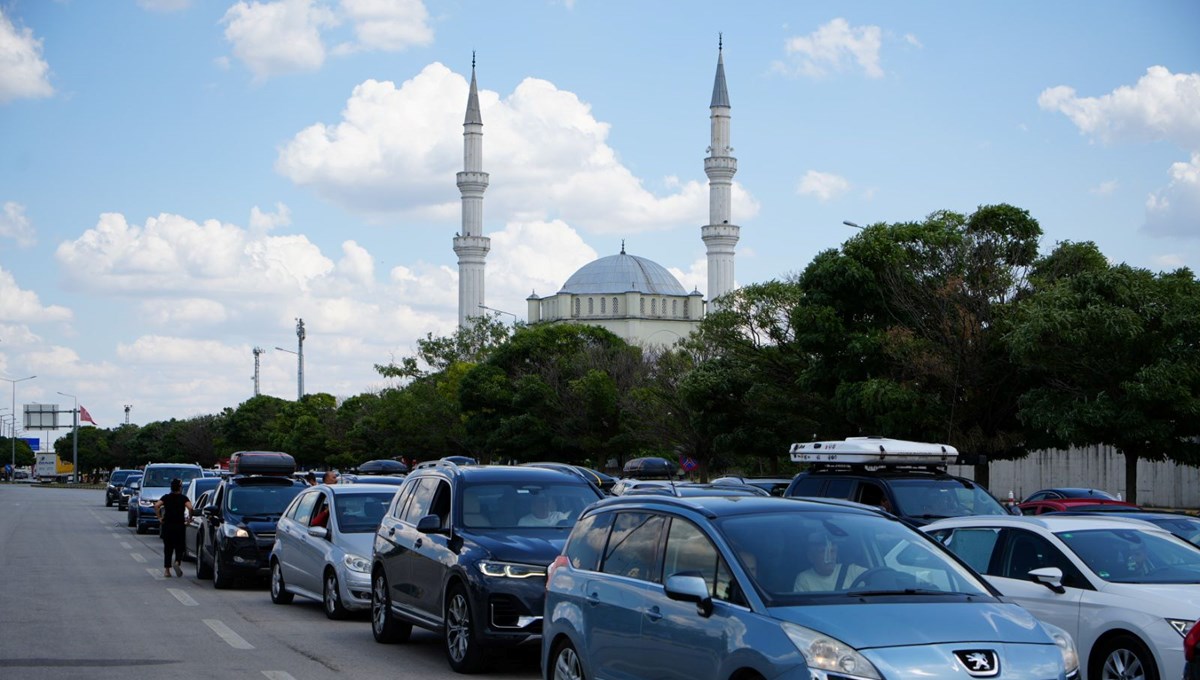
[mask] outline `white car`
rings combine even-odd
[[[1085,680],[1179,680],[1184,672],[1183,636],[1200,616],[1200,548],[1144,521],[1120,518],[1040,515],[1036,516],[969,516],[942,520],[921,527],[984,576],[1008,600],[1021,605],[1040,619],[1067,630],[1075,639]]]

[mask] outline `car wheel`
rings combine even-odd
[[[391,611],[390,597],[386,577],[380,569],[374,576],[372,580],[371,616],[372,624],[372,632],[375,640],[380,643],[404,642],[409,638],[412,628],[410,623],[398,621]]]
[[[483,666],[483,649],[478,637],[469,599],[463,586],[456,584],[449,589],[445,602],[444,620],[445,636],[444,642],[448,661],[452,669],[457,672],[467,674],[478,672]]]
[[[1099,680],[1160,680],[1153,656],[1143,643],[1132,635],[1118,635],[1102,646],[1102,652],[1094,653],[1090,665],[1089,677]]]
[[[105,506],[107,507],[111,507],[113,503],[112,499],[106,495],[106,499]]]
[[[287,590],[283,579],[281,563],[276,560],[272,562],[271,569],[270,593],[272,602],[279,605],[291,604],[295,595]]]
[[[127,518],[127,526],[132,527],[136,526],[136,520],[132,515],[128,515]]]
[[[323,599],[325,612],[328,618],[332,620],[341,620],[346,618],[349,613],[341,601],[338,580],[336,573],[328,569],[324,581]]]
[[[556,647],[552,657],[551,664],[552,671],[551,680],[586,680],[578,654],[569,640],[563,640]]]
[[[145,534],[148,532],[148,528],[144,524],[139,521],[136,521],[136,534]]]
[[[196,551],[196,576],[198,579],[205,580],[212,578],[212,568],[207,563],[204,557],[203,543],[198,540]]]
[[[224,561],[219,546],[214,551],[212,568],[213,582],[215,589],[227,589],[231,587],[233,579],[227,568],[224,565]]]

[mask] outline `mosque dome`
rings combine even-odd
[[[629,292],[637,292],[645,294],[687,296],[688,292],[667,269],[648,259],[627,254],[623,251],[619,254],[600,258],[577,270],[564,284],[559,294],[617,294]]]

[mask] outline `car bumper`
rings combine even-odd
[[[481,616],[485,624],[481,637],[489,642],[500,643],[519,643],[542,633],[542,615],[545,592],[545,577],[522,579],[481,577],[472,584],[472,597],[477,616]]]
[[[263,539],[245,538],[224,538],[221,546],[222,568],[239,574],[265,576],[270,573],[270,565],[269,558],[274,544],[274,540],[267,541]]]
[[[344,607],[349,610],[356,611],[369,610],[371,606],[371,579],[370,574],[357,572],[346,569],[339,569],[339,584],[341,599]]]
[[[136,518],[136,522],[138,526],[146,528],[158,528],[160,524],[159,520],[154,511],[153,506],[148,507],[144,507],[139,504],[134,511]]]

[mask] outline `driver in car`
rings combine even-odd
[[[794,590],[804,592],[829,592],[846,590],[866,569],[851,563],[842,563],[838,561],[838,545],[828,533],[822,530],[810,532],[806,545],[806,555],[812,567],[798,574],[794,586]]]

